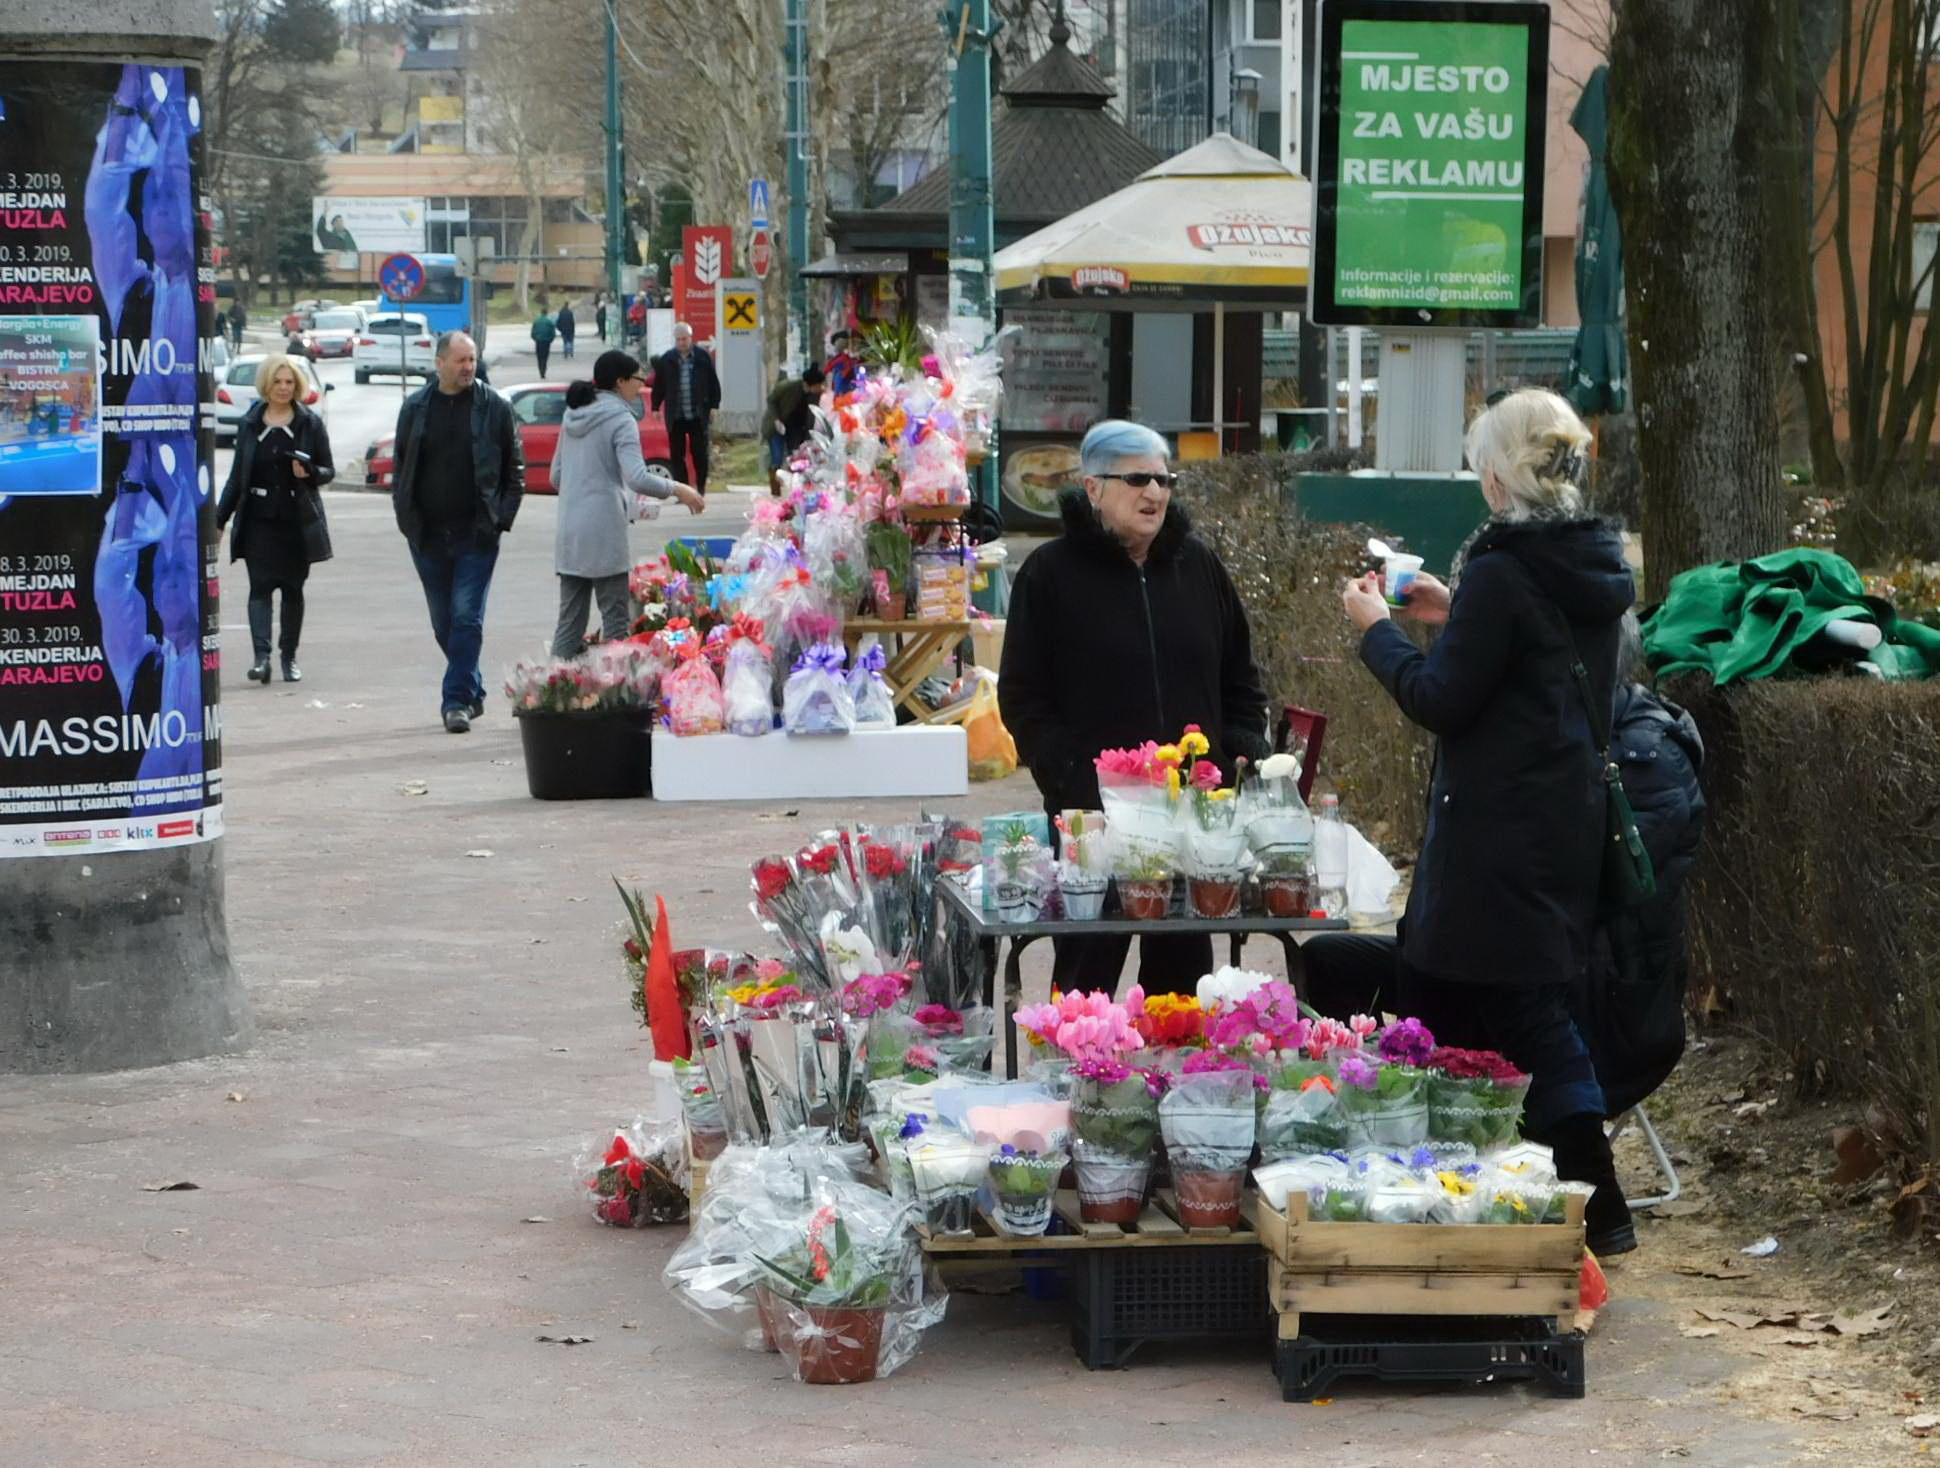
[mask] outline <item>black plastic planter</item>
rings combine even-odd
[[[517,713],[530,794],[540,800],[572,800],[638,798],[651,794],[651,740],[649,714],[644,709],[619,712],[585,712],[551,713],[524,710]]]

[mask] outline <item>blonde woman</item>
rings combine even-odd
[[[305,611],[304,588],[312,558],[304,532],[305,520],[323,517],[319,489],[335,477],[328,434],[322,419],[301,403],[304,377],[290,357],[276,353],[265,358],[256,375],[257,398],[239,424],[231,470],[216,511],[219,531],[234,521],[230,559],[245,561],[249,580],[248,614],[254,654],[247,678],[268,685],[271,673],[273,597],[281,592],[281,668],[285,682],[301,681],[296,657]]]
[[[1618,528],[1586,515],[1582,493],[1590,434],[1569,406],[1552,392],[1524,389],[1488,406],[1470,426],[1466,450],[1492,514],[1457,554],[1454,590],[1425,575],[1412,584],[1401,615],[1445,627],[1425,654],[1393,622],[1377,576],[1361,577],[1343,591],[1345,613],[1361,631],[1360,657],[1409,719],[1438,736],[1425,837],[1382,1006],[1423,1020],[1442,1044],[1499,1051],[1532,1077],[1524,1129],[1553,1147],[1560,1176],[1597,1185],[1587,1213],[1590,1246],[1602,1255],[1635,1248],[1635,1237],[1602,1128],[1606,1107],[1585,1042],[1571,1019],[1571,988],[1587,970],[1595,924],[1605,812],[1597,741],[1607,738],[1622,617],[1635,595]],[[1580,658],[1592,690],[1587,705],[1572,671]]]

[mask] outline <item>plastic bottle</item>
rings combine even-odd
[[[1348,905],[1348,835],[1340,813],[1337,795],[1330,793],[1319,796],[1315,818],[1314,851],[1315,904],[1331,919],[1345,916]]]

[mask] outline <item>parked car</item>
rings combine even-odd
[[[428,379],[435,375],[435,337],[424,315],[415,313],[384,313],[369,319],[356,337],[353,356],[355,382],[365,384],[374,375],[417,375]]]
[[[340,303],[334,300],[319,299],[297,301],[282,318],[281,327],[288,334],[299,334],[311,328],[316,311],[340,307]]]
[[[547,495],[557,491],[550,474],[565,409],[566,383],[540,382],[512,386],[505,390],[519,432],[526,469],[526,492]],[[649,468],[659,473],[672,475],[670,446],[664,423],[659,415],[640,412],[644,402],[634,405],[635,416],[640,420],[641,450]],[[393,435],[387,434],[375,440],[366,451],[366,486],[390,488],[395,471]]]
[[[314,314],[312,327],[302,333],[306,353],[312,360],[352,357],[357,339],[367,325],[365,314],[353,306],[318,311]]]
[[[265,357],[262,353],[239,356],[230,363],[216,393],[216,435],[219,441],[232,440],[242,418],[257,399],[256,376]],[[314,365],[305,358],[292,358],[305,381],[305,389],[301,397],[303,404],[322,414],[327,414],[326,396],[334,387],[322,381]]]
[[[383,301],[377,297],[357,300],[350,303],[351,307],[362,311],[366,318],[382,313],[386,309]]]

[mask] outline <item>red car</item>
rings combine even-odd
[[[529,493],[549,494],[557,492],[550,474],[565,409],[565,382],[541,382],[513,386],[505,390],[519,432],[526,469],[525,489]],[[671,465],[671,453],[664,421],[657,415],[641,411],[646,402],[645,395],[633,408],[640,421],[640,443],[649,470],[692,481],[691,457],[686,476],[675,475]],[[394,480],[394,435],[385,435],[374,442],[366,454],[366,485],[389,488]]]

